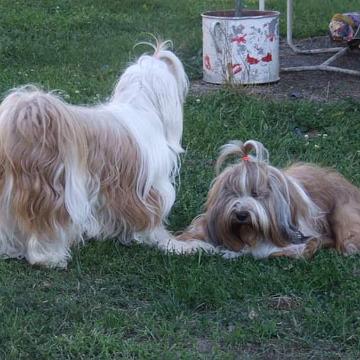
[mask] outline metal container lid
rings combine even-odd
[[[249,10],[242,10],[242,15],[240,16],[235,16],[235,10],[223,10],[219,11],[208,11],[201,14],[202,18],[212,18],[228,20],[252,19],[266,18],[279,16],[281,12],[275,11],[271,11]]]

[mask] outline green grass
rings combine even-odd
[[[358,137],[360,130],[360,112],[359,103],[351,101],[333,104],[316,104],[309,102],[274,102],[248,98],[240,92],[229,93],[225,92],[196,98],[189,98],[186,105],[184,132],[184,141],[187,151],[183,158],[183,165],[181,179],[181,186],[175,211],[171,224],[175,228],[180,227],[189,222],[194,215],[199,212],[204,201],[211,179],[215,176],[214,165],[218,152],[219,147],[230,140],[239,139],[243,140],[252,139],[257,139],[264,143],[270,150],[270,160],[274,165],[284,167],[295,161],[307,161],[335,168],[355,183],[360,184],[360,143]],[[307,141],[298,136],[295,129],[299,129],[303,133],[316,131],[321,135]],[[180,212],[176,212],[177,206],[181,206]]]
[[[98,1],[86,0],[37,1],[17,0],[1,0],[0,8],[0,92],[20,83],[35,82],[50,88],[58,88],[66,91],[74,102],[95,100],[108,94],[117,75],[134,56],[133,44],[148,38],[148,33],[156,34],[173,40],[177,51],[184,61],[188,73],[194,78],[201,78],[201,22],[200,13],[211,10],[232,8],[234,0],[145,0],[123,0],[119,1],[109,0]],[[358,0],[330,0],[308,1],[295,1],[294,36],[307,37],[327,33],[328,23],[334,13],[358,9]],[[282,11],[281,32],[285,35],[285,0],[267,0],[267,7]],[[257,8],[257,1],[249,0],[244,3],[249,7]],[[138,48],[137,53],[144,49]]]
[[[21,261],[9,260],[0,262],[0,359],[274,359],[357,359],[360,355],[360,257],[344,258],[331,251],[322,251],[310,262],[283,259],[260,261],[249,258],[227,261],[220,258],[201,255],[182,257],[164,255],[155,250],[137,246],[127,247],[109,241],[92,243],[75,250],[68,271],[48,270],[30,266]],[[231,1],[175,1],[171,0],[135,1],[32,1],[3,1],[0,6],[0,92],[27,82],[39,83],[47,88],[64,90],[67,101],[75,103],[96,103],[109,95],[118,74],[141,49],[132,50],[133,43],[145,39],[147,31],[172,39],[192,78],[200,77],[201,41],[199,13],[204,10],[230,7]],[[207,96],[189,97],[185,109],[184,145],[188,148],[183,160],[178,198],[170,219],[170,229],[182,229],[199,212],[214,173],[213,166],[219,146],[232,139],[260,139],[269,149],[273,165],[285,166],[292,161],[310,161],[336,168],[360,186],[360,103],[349,100],[341,103],[275,102],[249,98],[239,91],[215,93]],[[295,1],[297,8],[296,34],[301,37],[324,33],[332,13],[354,8],[356,1],[304,1]],[[306,141],[296,135],[295,127],[304,132],[314,129],[325,135]],[[283,10],[285,1],[267,1],[271,7]]]

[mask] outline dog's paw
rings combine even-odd
[[[247,252],[243,251],[241,251],[237,252],[221,248],[219,249],[217,249],[218,254],[225,259],[235,259],[239,257],[243,256],[247,254]]]
[[[178,254],[193,254],[199,251],[203,251],[211,254],[216,252],[216,248],[212,245],[208,243],[198,240],[186,240],[188,241],[174,240],[172,239],[167,245],[167,252]]]
[[[353,243],[348,243],[346,244],[345,244],[343,252],[345,256],[351,256],[359,253],[359,249],[357,245]]]

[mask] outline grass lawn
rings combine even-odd
[[[262,261],[246,258],[230,261],[202,255],[183,257],[165,255],[153,249],[137,246],[125,247],[109,241],[91,243],[75,251],[67,272],[31,267],[22,261],[0,261],[0,359],[274,359],[360,359],[360,257],[344,258],[331,251],[322,251],[309,262],[283,259]],[[192,79],[201,77],[201,34],[199,13],[205,10],[231,7],[232,1],[209,0],[195,1],[152,0],[92,1],[88,0],[30,1],[1,0],[0,8],[0,92],[28,82],[37,83],[47,88],[64,90],[64,98],[73,103],[97,103],[109,95],[118,74],[141,49],[131,49],[135,42],[142,40],[151,32],[174,40],[176,51],[183,60]],[[198,97],[190,96],[185,107],[184,156],[178,198],[170,219],[170,229],[182,229],[199,212],[214,174],[213,165],[219,146],[231,139],[260,139],[269,149],[273,165],[285,166],[294,160],[309,161],[337,168],[356,184],[360,185],[360,103],[349,100],[340,103],[274,102],[248,97],[239,92],[219,92]],[[332,13],[354,9],[358,0],[332,0],[316,1],[296,1],[296,35],[302,37],[325,33]],[[304,131],[317,130],[321,136],[306,141],[297,135],[295,127]],[[284,10],[285,0],[268,0],[269,7]]]

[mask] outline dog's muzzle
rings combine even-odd
[[[251,221],[251,217],[249,212],[247,211],[239,211],[235,213],[235,215],[236,221],[240,224],[249,224]]]

